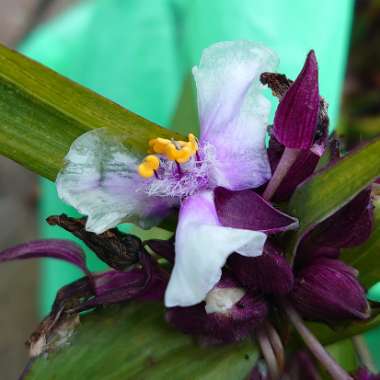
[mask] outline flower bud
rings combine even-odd
[[[314,51],[310,51],[308,55],[302,70],[296,79],[291,85],[281,100],[275,115],[273,133],[277,140],[287,148],[300,149],[309,149],[312,147],[317,129],[318,118],[320,102],[318,82],[318,66]]]
[[[268,311],[267,306],[263,298],[258,295],[253,295],[246,293],[229,275],[224,275],[222,279],[208,294],[205,302],[189,307],[176,307],[168,309],[166,316],[167,321],[182,332],[202,338],[207,344],[234,342],[242,339],[251,333],[253,329],[265,319]]]
[[[294,287],[291,296],[292,302],[305,319],[323,321],[329,323],[353,319],[366,319],[369,315],[369,306],[367,302],[364,290],[359,283],[356,277],[356,271],[342,262],[334,259],[321,258],[304,268],[297,274]]]
[[[287,261],[274,246],[267,242],[264,248],[264,253],[260,256],[251,258],[235,254],[231,255],[228,261],[229,267],[235,276],[241,284],[251,291],[256,292],[261,292],[265,294],[270,294],[283,295],[289,293],[292,289],[294,280],[292,271]]]

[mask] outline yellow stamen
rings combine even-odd
[[[155,138],[157,139],[152,139],[149,141],[149,145],[154,153],[163,154],[165,154],[167,147],[173,145],[173,144],[170,140],[161,138]]]
[[[159,158],[154,155],[148,155],[148,156],[144,158],[143,163],[148,166],[154,170],[156,170],[159,168],[160,164]]]
[[[188,138],[190,146],[192,147],[193,153],[194,155],[198,150],[198,142],[196,138],[193,134],[189,133],[191,134],[188,134]]]
[[[170,160],[175,161],[182,164],[188,162],[191,157],[197,153],[198,147],[198,143],[196,138],[191,132],[188,136],[188,141],[172,141],[167,139],[161,138],[150,139],[149,143],[150,151],[153,153],[160,154],[166,156]],[[159,159],[153,155],[150,155],[145,158],[143,162],[139,167],[139,173],[144,177],[151,177],[159,166]],[[151,157],[153,157],[158,161],[154,161],[157,167],[154,167],[153,162],[148,160],[155,160]]]
[[[193,154],[192,150],[190,146],[187,145],[182,148],[183,149],[178,150],[176,156],[175,160],[179,163],[187,163]]]
[[[138,171],[139,175],[145,178],[149,178],[153,176],[155,171],[159,168],[160,162],[158,158],[156,156],[152,155],[147,155],[149,156],[145,157],[141,164],[138,167]]]

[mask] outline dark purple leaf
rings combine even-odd
[[[267,294],[283,295],[289,293],[292,289],[294,280],[292,270],[287,261],[276,249],[267,242],[262,255],[254,258],[245,257],[235,253],[230,256],[227,263],[232,272],[238,281],[245,287],[251,291]]]
[[[0,262],[29,259],[32,258],[53,258],[65,261],[77,266],[86,274],[90,276],[89,272],[86,266],[86,261],[84,253],[80,246],[73,242],[66,240],[50,239],[52,240],[37,240],[15,246],[0,252]]]
[[[369,317],[369,306],[367,302],[365,292],[359,283],[356,277],[356,271],[339,260],[321,258],[315,261],[301,270],[297,273],[293,290],[291,294],[292,303],[298,310],[304,318],[311,320],[322,321],[330,323],[353,319],[365,319]]]
[[[286,231],[290,229],[294,229],[298,227],[298,221],[276,209],[268,202],[255,192],[250,190],[236,191],[231,191],[221,187],[217,187],[214,192],[215,196],[215,204],[218,216],[220,221],[223,226],[260,231],[268,233],[276,233]]]
[[[307,57],[303,68],[297,78],[289,88],[281,100],[275,115],[273,133],[278,141],[288,148],[299,149],[310,149],[313,144],[317,128],[320,101],[318,83],[318,66],[314,51],[310,51]]]

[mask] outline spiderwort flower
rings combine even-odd
[[[217,43],[204,51],[199,66],[193,69],[197,89],[201,131],[199,141],[190,133],[187,141],[170,141],[159,137],[148,142],[151,154],[143,159],[134,156],[117,139],[104,130],[96,130],[80,136],[73,144],[66,158],[67,164],[57,178],[58,193],[63,200],[72,205],[88,217],[86,228],[98,234],[122,222],[139,222],[141,226],[149,227],[167,214],[171,207],[181,205],[175,243],[175,263],[165,295],[165,306],[190,306],[202,302],[221,277],[221,270],[228,256],[233,252],[252,257],[261,255],[267,235],[260,227],[250,228],[225,225],[220,221],[214,200],[214,189],[218,186],[234,191],[257,188],[269,179],[271,172],[264,143],[270,103],[261,93],[260,74],[265,71],[272,71],[277,63],[277,56],[266,47],[247,41]],[[282,226],[281,231],[295,227],[294,219],[289,218],[288,226]]]

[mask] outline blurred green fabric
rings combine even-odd
[[[265,44],[277,52],[281,60],[279,70],[294,78],[301,68],[307,52],[312,48],[316,51],[320,68],[320,91],[330,104],[329,113],[334,127],[338,113],[349,39],[353,6],[353,0],[286,1],[266,0],[241,0],[237,2],[230,0],[96,0],[83,2],[47,24],[40,27],[22,44],[21,49],[24,53],[59,72],[159,124],[169,126],[185,78],[192,66],[198,63],[202,49],[217,41],[241,39],[254,40]],[[79,271],[67,264],[47,259],[43,264],[43,272],[41,284],[41,309],[44,314],[48,311],[58,288],[81,275]],[[49,215],[65,212],[71,215],[75,212],[57,199],[54,184],[41,179],[40,217],[42,221]],[[41,233],[43,237],[73,238],[67,233],[42,222]],[[104,266],[93,255],[89,255],[89,265],[94,270],[100,270]],[[374,334],[369,339],[374,342]]]

